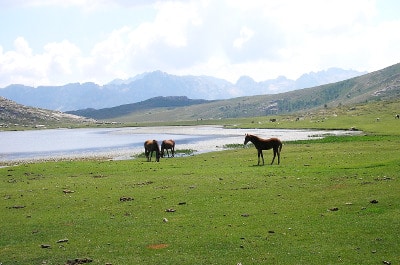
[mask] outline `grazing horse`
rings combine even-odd
[[[156,154],[156,161],[159,162],[160,156],[160,148],[158,142],[155,140],[147,140],[144,144],[145,151],[145,155],[147,159],[148,162],[152,161],[151,160],[152,155],[155,150]]]
[[[245,137],[244,145],[246,145],[250,140],[254,145],[255,147],[258,151],[258,166],[260,163],[260,155],[264,166],[264,160],[262,150],[266,150],[273,149],[273,158],[271,164],[272,165],[277,154],[278,158],[278,164],[280,164],[280,154],[282,147],[282,142],[277,138],[263,139],[259,137],[254,135],[246,134]]]
[[[169,156],[169,151],[168,153],[169,148],[171,151],[172,157],[174,157],[175,147],[175,141],[171,139],[169,140],[163,140],[162,144],[161,145],[161,157],[164,157],[164,150],[168,151],[167,152],[168,158]]]

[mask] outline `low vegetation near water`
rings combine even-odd
[[[0,224],[0,263],[7,264],[245,264],[400,264],[400,258],[400,182],[399,178],[400,166],[400,122],[392,114],[396,105],[380,105],[337,111],[336,116],[328,113],[305,116],[297,122],[288,117],[278,117],[277,122],[268,122],[265,118],[242,120],[242,127],[277,126],[299,128],[356,128],[365,132],[361,136],[343,137],[331,137],[306,141],[286,142],[283,147],[280,165],[268,165],[273,156],[269,150],[264,152],[266,166],[257,166],[257,154],[255,148],[241,148],[186,157],[166,158],[158,162],[147,162],[142,158],[126,161],[67,161],[23,164],[0,169],[0,213],[2,220]]]

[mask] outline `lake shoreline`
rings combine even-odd
[[[226,129],[221,126],[183,126],[139,127],[132,127],[97,129],[57,129],[34,131],[2,133],[3,146],[0,145],[0,165],[69,160],[126,160],[133,159],[144,152],[143,142],[148,139],[155,139],[160,142],[164,139],[175,139],[177,149],[195,150],[193,154],[225,150],[226,144],[243,144],[245,133],[251,133],[266,138],[277,137],[284,141],[305,140],[319,138],[329,135],[353,135],[360,132],[341,130],[327,130],[257,129]]]

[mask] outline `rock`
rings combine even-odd
[[[135,200],[131,197],[127,197],[123,196],[122,198],[121,196],[119,200],[122,202],[131,201]]]
[[[26,207],[23,205],[15,205],[7,208],[12,209],[22,209]]]
[[[75,265],[82,264],[91,263],[93,260],[89,258],[75,258],[77,259],[67,260],[67,264],[66,262],[65,265]]]

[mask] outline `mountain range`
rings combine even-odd
[[[191,100],[186,97],[156,97],[137,103],[127,104],[110,108],[98,109],[87,109],[68,112],[73,114],[101,120],[103,119],[121,122],[153,122],[187,120],[204,120],[275,115],[305,111],[312,111],[312,109],[342,106],[381,100],[398,100],[400,96],[400,63],[387,68],[360,76],[337,82],[324,85],[290,91],[284,93],[239,97],[224,100],[204,101],[199,102]]]
[[[14,84],[0,89],[0,95],[21,104],[41,108],[60,111],[69,111],[89,108],[98,109],[113,107],[125,104],[140,102],[154,97],[183,96],[193,99],[203,99],[208,100],[227,99],[236,97],[279,93],[336,82],[365,74],[366,73],[352,70],[345,70],[338,68],[331,68],[325,71],[306,73],[294,81],[283,76],[274,79],[258,82],[247,76],[241,76],[235,84],[225,80],[209,76],[178,76],[159,71],[144,73],[125,80],[117,79],[105,85],[100,85],[93,83],[73,83],[60,86],[42,86],[36,87]]]
[[[23,127],[40,123],[55,126],[65,126],[65,124],[92,123],[98,120],[104,120],[108,122],[125,122],[123,123],[189,121],[231,118],[268,116],[291,113],[295,113],[300,116],[305,113],[311,115],[315,109],[342,107],[354,108],[355,104],[378,101],[389,102],[400,102],[400,63],[399,63],[380,70],[334,83],[280,93],[251,96],[234,97],[229,99],[216,100],[190,99],[185,96],[160,96],[134,103],[120,105],[115,107],[98,109],[88,108],[66,113],[25,106],[0,96],[0,127],[18,124]]]

